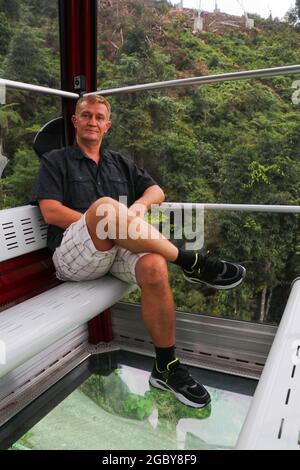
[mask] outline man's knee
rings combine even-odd
[[[106,219],[112,221],[116,221],[118,216],[118,202],[113,199],[109,197],[103,197],[95,201],[89,208],[86,213],[86,220],[88,227],[95,230],[97,223],[102,219]]]
[[[87,213],[91,216],[96,216],[103,212],[105,210],[106,212],[110,210],[115,211],[117,207],[118,202],[115,200],[109,197],[102,197],[97,200],[92,204],[91,205],[87,211]]]
[[[151,285],[159,285],[164,283],[168,281],[168,269],[166,260],[162,256],[158,254],[148,254],[139,259],[136,268],[136,273],[137,281],[140,286]]]
[[[117,209],[115,205],[116,201],[108,197],[103,197],[94,202],[87,211],[85,216],[87,228],[95,247],[100,251],[109,251],[113,246],[111,239],[115,238],[114,235],[116,232],[116,217]]]

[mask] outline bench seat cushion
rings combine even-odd
[[[1,354],[4,364],[0,364],[0,378],[25,362],[41,351],[62,338],[80,325],[90,320],[114,304],[121,298],[137,287],[125,283],[111,276],[106,276],[97,280],[78,283],[74,282],[66,282],[20,304],[3,311],[0,316],[0,344],[5,354]]]

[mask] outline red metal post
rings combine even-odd
[[[97,32],[98,0],[59,0],[60,41],[61,49],[61,86],[63,90],[80,93],[96,91],[97,87]],[[90,343],[95,344],[101,341],[109,342],[113,339],[111,317],[109,309],[92,320],[89,324]],[[75,106],[75,102],[70,100],[63,100],[63,114],[65,126],[65,130],[66,144],[72,144],[74,140],[74,129],[71,123],[71,117],[74,112]]]
[[[88,326],[89,330],[89,342],[92,344],[96,344],[101,341],[108,342],[112,341],[113,337],[111,314],[110,310],[108,309],[101,314],[90,321]]]
[[[59,0],[60,37],[61,55],[61,86],[63,90],[74,92],[85,92],[95,91],[97,86],[97,26],[98,4],[98,0]],[[72,144],[74,137],[74,130],[70,119],[74,111],[75,103],[70,100],[63,100],[63,113],[67,135],[66,142]]]

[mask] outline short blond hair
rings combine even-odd
[[[83,103],[86,102],[90,104],[100,103],[105,105],[108,111],[108,120],[110,117],[111,112],[111,108],[110,104],[103,96],[99,95],[88,95],[80,97],[76,104],[76,108],[75,113],[79,112],[78,111],[79,106]]]

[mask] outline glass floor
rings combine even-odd
[[[17,450],[175,450],[226,449],[234,448],[249,407],[256,385],[255,381],[189,367],[191,373],[207,387],[212,397],[212,404],[203,409],[196,409],[180,404],[170,392],[162,392],[149,387],[148,381],[152,363],[151,358],[120,352],[109,358],[105,366],[101,365],[101,359],[98,355],[98,364],[81,365],[81,372],[74,375],[69,374],[69,384],[65,386],[65,379],[55,386],[59,390],[48,397],[45,393],[42,399],[46,403],[51,403],[52,409],[48,414],[44,406],[33,403],[27,412],[30,417],[36,404],[35,418],[37,422],[9,448]],[[25,417],[22,424],[31,422]],[[68,396],[62,398],[61,393]]]

